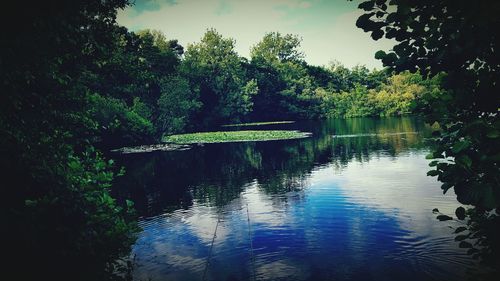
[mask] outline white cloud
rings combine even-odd
[[[402,228],[421,235],[429,235],[433,232],[448,233],[448,229],[436,222],[435,217],[431,210],[436,207],[441,211],[448,214],[452,214],[458,204],[452,190],[443,196],[439,183],[435,178],[426,176],[429,161],[425,159],[426,151],[416,153],[400,154],[396,161],[389,156],[374,157],[368,162],[361,163],[354,161],[350,162],[347,167],[339,171],[334,168],[333,163],[330,168],[315,172],[313,185],[327,182],[338,186],[342,191],[346,199],[355,205],[367,206],[375,210],[385,213],[389,216],[397,218],[399,224]]]
[[[248,208],[249,214],[250,219],[252,224],[258,223],[266,225],[270,227],[283,226],[290,222],[286,219],[290,219],[287,215],[283,210],[284,206],[280,202],[276,202],[272,200],[273,198],[263,192],[256,183],[254,183],[246,188],[244,192],[241,195],[245,208]]]

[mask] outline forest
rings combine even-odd
[[[498,30],[488,31],[499,19],[492,11],[500,12],[499,5],[471,4],[449,1],[390,1],[400,5],[395,12],[389,12],[385,1],[366,1],[359,6],[365,13],[357,23],[376,40],[384,35],[399,42],[391,52],[373,54],[387,66],[379,71],[360,65],[349,68],[338,62],[327,62],[322,66],[308,65],[301,50],[301,39],[298,35],[273,32],[262,34],[262,40],[252,47],[249,58],[241,57],[235,50],[235,41],[209,28],[198,42],[184,46],[157,30],[130,31],[116,23],[116,11],[132,4],[125,0],[102,0],[72,1],[49,0],[30,3],[13,2],[9,12],[17,18],[1,20],[6,28],[1,42],[0,153],[0,169],[2,173],[2,218],[7,226],[5,251],[7,275],[19,280],[39,280],[49,276],[54,280],[110,280],[126,278],[130,269],[127,257],[139,231],[134,202],[115,198],[109,191],[116,179],[126,173],[107,153],[111,149],[134,145],[159,143],[164,136],[211,130],[217,126],[249,122],[338,118],[404,116],[419,115],[438,127],[429,176],[438,176],[444,191],[454,188],[460,202],[472,207],[457,209],[456,217],[469,222],[460,232],[479,239],[480,248],[467,244],[460,244],[471,249],[470,253],[497,266],[499,242],[493,238],[498,230],[498,207],[500,200],[498,93]],[[447,42],[435,36],[444,30],[454,32]],[[443,20],[443,13],[454,14],[449,22]],[[455,14],[467,19],[462,23],[455,19]],[[441,215],[438,220],[452,220],[449,216]],[[466,21],[477,23],[479,31]],[[475,13],[487,14],[480,19]]]
[[[406,72],[395,74],[385,70],[370,70],[362,65],[349,69],[338,63],[332,63],[325,68],[306,64],[300,51],[300,37],[289,34],[283,35],[277,32],[265,34],[262,40],[251,49],[251,60],[238,56],[234,49],[235,41],[230,38],[225,38],[213,29],[207,30],[200,42],[188,45],[186,49],[174,40],[169,40],[160,31],[148,30],[133,32],[117,27],[113,32],[111,55],[102,60],[100,67],[86,74],[90,93],[89,100],[90,117],[98,126],[99,145],[104,147],[158,142],[162,136],[190,131],[204,130],[225,124],[259,121],[314,119],[332,117],[397,116],[420,113],[425,101],[440,94],[439,76],[431,80],[425,80],[417,73]]]

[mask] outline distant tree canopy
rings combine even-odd
[[[301,42],[301,39],[297,36],[290,34],[283,35],[278,32],[272,32],[266,34],[262,40],[251,49],[251,59],[257,64],[261,63],[264,64],[271,64],[282,63],[288,61],[292,61],[299,62],[304,58],[304,54],[299,50]]]
[[[191,82],[197,86],[200,90],[200,99],[203,104],[202,112],[199,120],[203,123],[207,124],[233,120],[237,121],[242,117],[252,110],[252,95],[256,93],[256,88],[250,87],[255,84],[248,79],[243,66],[243,62],[234,49],[235,41],[231,39],[224,38],[214,30],[210,28],[205,34],[199,43],[193,44],[188,46],[183,63],[182,73],[189,78]]]
[[[134,141],[120,136],[103,132],[102,144],[118,144],[122,141],[139,143],[158,139],[162,135],[211,127],[232,122],[286,119],[301,119],[322,118],[331,116],[344,117],[401,115],[415,113],[422,101],[420,95],[406,95],[405,109],[398,102],[404,93],[396,91],[382,99],[374,99],[375,93],[381,90],[391,75],[385,70],[370,70],[362,65],[349,69],[336,62],[329,67],[310,66],[303,59],[304,55],[300,50],[301,38],[290,34],[283,35],[277,32],[268,33],[252,48],[250,61],[238,55],[234,49],[235,39],[225,38],[214,29],[208,29],[199,42],[187,46],[186,50],[174,40],[168,40],[160,31],[146,30],[134,33],[121,30],[118,34],[117,50],[112,52],[112,60],[103,63],[104,70],[94,81],[96,92],[121,100],[128,109],[137,112],[138,108],[143,108],[138,115],[146,119],[144,125],[153,124],[153,129],[129,127],[142,131]],[[417,84],[427,89],[419,75],[415,74],[410,82]],[[358,109],[360,98],[371,102],[362,109]],[[124,126],[128,121],[122,117],[117,117]],[[357,100],[357,104],[349,103],[348,100]],[[106,79],[112,83],[103,83]]]
[[[473,219],[468,222],[469,237],[479,239],[475,246],[465,243],[460,245],[469,248],[469,253],[477,257],[481,256],[485,262],[492,264],[498,269],[500,265],[500,239],[496,238],[500,229],[499,210],[500,202],[500,121],[498,117],[500,106],[499,90],[500,84],[500,55],[498,51],[500,44],[500,2],[481,0],[473,2],[458,0],[433,1],[429,0],[394,0],[388,1],[373,0],[364,2],[358,6],[366,12],[357,20],[357,25],[367,31],[376,40],[384,36],[398,42],[389,53],[380,51],[375,54],[386,66],[396,71],[418,71],[426,77],[433,77],[445,73],[442,86],[446,93],[438,95],[431,94],[426,97],[425,111],[429,122],[438,122],[442,130],[435,132],[437,146],[431,158],[437,159],[430,164],[437,168],[428,173],[443,182],[442,188],[444,192],[453,187],[459,202],[476,206],[466,212],[462,207],[458,208],[456,214],[459,219],[464,219],[466,215]],[[496,214],[487,212],[496,208]]]

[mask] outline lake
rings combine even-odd
[[[438,180],[425,175],[429,169],[427,161],[429,129],[421,120],[414,118],[389,118],[377,119],[361,118],[355,119],[318,121],[253,127],[244,129],[294,129],[313,133],[309,138],[292,140],[194,145],[190,150],[121,155],[118,160],[126,168],[127,174],[118,180],[114,191],[120,198],[131,198],[136,204],[142,230],[132,252],[134,280],[399,280],[463,280],[476,266],[454,240],[453,229],[458,223],[453,221],[439,222],[431,210],[435,208],[446,214],[452,214],[458,205],[452,190],[443,196]]]

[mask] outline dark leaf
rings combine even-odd
[[[500,135],[499,131],[497,130],[496,130],[493,129],[489,131],[486,136],[489,138],[498,138]]]
[[[463,166],[467,168],[470,168],[472,164],[472,160],[469,156],[465,155],[460,155],[460,156],[456,158],[456,163],[458,163]]]
[[[375,55],[375,59],[382,60],[386,55],[386,53],[384,51],[380,50],[376,52]]]
[[[383,64],[387,66],[389,66],[393,64],[397,61],[398,57],[395,53],[392,52],[388,54],[382,59]]]
[[[443,221],[452,220],[453,218],[449,216],[445,215],[438,215],[436,218],[441,221]]]
[[[374,7],[374,1],[367,1],[360,3],[358,6],[358,8],[363,10],[366,11],[371,11]]]
[[[429,176],[437,176],[439,173],[439,171],[435,170],[430,170],[432,171],[428,171],[427,174]]]
[[[475,253],[479,252],[479,250],[475,248],[469,248],[471,249],[467,250],[467,254],[470,255],[474,254]]]
[[[453,185],[449,183],[446,182],[442,184],[441,188],[443,191],[443,193],[446,193]]]
[[[371,37],[375,40],[377,40],[383,37],[384,33],[384,31],[379,29],[374,31],[373,31],[371,35]]]
[[[468,242],[464,241],[462,241],[459,243],[459,247],[462,248],[472,248],[472,244]]]
[[[466,213],[464,208],[462,207],[458,207],[455,212],[456,215],[458,219],[463,220],[465,219],[465,214],[466,216],[465,212]]]
[[[363,29],[365,31],[373,30],[372,29],[370,25],[372,22],[370,21],[370,17],[374,15],[374,13],[366,13],[368,14],[364,14],[359,17],[356,22],[356,26]]]
[[[456,142],[451,148],[451,149],[453,153],[457,153],[469,147],[470,143],[466,141],[459,141],[461,142]]]
[[[398,18],[398,14],[394,12],[395,13],[391,13],[387,16],[386,21],[390,23],[391,22],[395,22]]]

